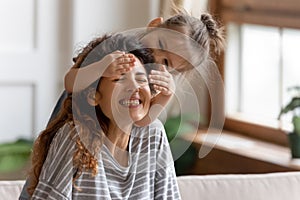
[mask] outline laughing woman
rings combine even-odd
[[[131,37],[119,35],[115,35],[96,39],[89,44],[76,59],[75,67],[83,67],[103,58],[104,56],[117,50],[129,52],[135,56],[136,61],[134,67],[129,71],[117,77],[101,77],[85,89],[79,92],[69,94],[59,115],[47,127],[36,140],[33,152],[32,168],[28,190],[33,199],[161,199],[180,199],[172,157],[164,129],[161,121],[157,120],[144,127],[138,127],[133,124],[147,115],[150,105],[152,96],[155,92],[148,80],[148,75],[153,58],[148,50],[143,48]]]

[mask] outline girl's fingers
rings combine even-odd
[[[159,67],[160,71],[164,72],[168,72],[165,65],[160,65]]]
[[[122,64],[131,63],[135,61],[135,59],[134,58],[120,57],[117,59],[118,64]]]
[[[172,75],[167,71],[163,72],[164,71],[152,70],[151,71],[151,75],[155,75],[167,77],[167,78],[171,78]]]
[[[169,91],[165,88],[157,85],[154,85],[154,89],[155,89],[161,92],[164,92]]]
[[[175,84],[172,75],[169,73],[164,65],[161,65],[159,70],[151,70],[151,74],[149,75],[149,79],[150,83],[154,84],[154,89],[161,92],[162,94],[167,95],[172,95],[175,91]]]
[[[170,79],[171,78],[167,75],[168,76],[160,75],[156,75],[150,74],[152,75],[149,75],[150,82],[151,80],[154,81],[159,81],[169,83]]]
[[[120,51],[116,51],[112,53],[107,55],[105,58],[106,58],[106,62],[109,63],[109,64],[103,75],[106,77],[110,77],[117,76],[123,73],[130,71],[135,64],[135,59],[134,55],[130,54],[126,54],[125,52]]]
[[[124,64],[131,63],[135,62],[135,57],[131,54],[123,54],[123,55],[117,58],[116,60],[118,63],[119,64]]]
[[[166,87],[170,86],[169,85],[169,81],[167,80],[160,80],[150,79],[150,83],[161,86]]]
[[[121,57],[125,55],[125,52],[117,50],[118,51],[115,51],[107,56],[111,56],[112,59],[119,59],[117,58]]]
[[[116,71],[117,70],[123,68],[127,69],[131,69],[134,65],[130,64],[118,64],[116,65],[115,66]]]
[[[121,64],[123,65],[118,65],[115,67],[115,71],[117,71],[120,75],[120,73],[124,73],[130,71],[134,65],[130,64]]]
[[[157,91],[161,92],[165,95],[171,95],[172,93],[172,91],[171,91],[167,88],[156,85],[154,85],[154,89]]]

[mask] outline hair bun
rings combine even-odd
[[[218,31],[218,27],[216,22],[212,17],[210,14],[206,13],[205,13],[201,15],[201,20],[202,22],[206,27],[208,31],[211,36],[216,36]]]

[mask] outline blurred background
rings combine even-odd
[[[14,171],[20,165],[27,160],[33,140],[45,127],[58,98],[63,90],[63,79],[66,72],[72,65],[72,59],[79,49],[95,37],[104,34],[136,28],[144,28],[152,18],[163,16],[167,17],[170,13],[169,1],[151,0],[90,0],[86,1],[80,0],[21,0],[0,0],[0,25],[1,29],[0,36],[0,135],[0,178],[16,178],[22,176]],[[193,4],[199,8],[196,13],[200,13],[205,1],[183,1],[178,3],[185,6],[188,10],[193,10]]]
[[[63,79],[66,72],[72,65],[72,58],[78,50],[95,37],[107,33],[145,27],[151,19],[160,16],[166,16],[169,9],[168,1],[150,0],[128,0],[124,1],[118,0],[107,1],[101,0],[66,0],[62,1],[56,0],[47,0],[43,1],[33,0],[1,0],[0,5],[1,16],[0,23],[2,30],[0,34],[0,89],[1,93],[0,108],[0,130],[1,142],[14,140],[19,137],[29,138],[35,136],[39,131],[43,129],[58,98],[63,89]],[[186,1],[190,4],[194,1]],[[199,1],[195,1],[200,6]]]
[[[291,158],[287,133],[293,132],[292,116],[299,115],[300,104],[292,111],[279,120],[278,116],[282,107],[286,105],[295,97],[299,98],[300,74],[299,48],[300,44],[300,1],[294,0],[173,0],[176,4],[183,7],[190,13],[196,17],[207,11],[214,15],[225,27],[226,49],[223,54],[215,59],[225,86],[225,96],[220,95],[214,111],[225,117],[221,140],[219,135],[205,131],[212,115],[210,95],[205,90],[203,84],[196,81],[193,85],[195,89],[201,111],[201,119],[206,121],[197,136],[184,137],[187,145],[192,144],[193,149],[188,152],[191,156],[183,159],[177,166],[184,166],[177,174],[251,173],[278,171],[300,170],[300,165]],[[0,167],[0,179],[16,179],[24,177],[24,169],[15,172],[29,157],[31,142],[45,127],[54,106],[63,88],[63,77],[72,64],[72,58],[78,49],[96,36],[112,32],[145,27],[150,20],[158,16],[168,17],[170,13],[170,2],[166,0],[59,0],[0,0],[0,96]],[[171,133],[170,140],[178,133],[178,117],[167,121],[166,127]],[[198,151],[205,146],[212,151],[204,158],[199,158]],[[184,118],[192,123],[196,119],[190,116]],[[21,155],[17,160],[6,155]],[[182,146],[182,142],[174,142],[174,147]],[[192,132],[188,125],[182,132]],[[18,140],[18,145],[8,146]],[[9,165],[1,165],[1,163],[13,163]],[[211,143],[206,141],[211,138]],[[220,91],[219,87],[214,91]]]

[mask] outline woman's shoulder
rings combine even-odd
[[[67,122],[69,123],[65,123],[61,128],[59,128],[53,139],[53,144],[60,145],[64,144],[65,145],[71,143],[73,143],[74,140],[73,139],[77,136],[76,132],[76,128],[71,124],[73,123]]]

